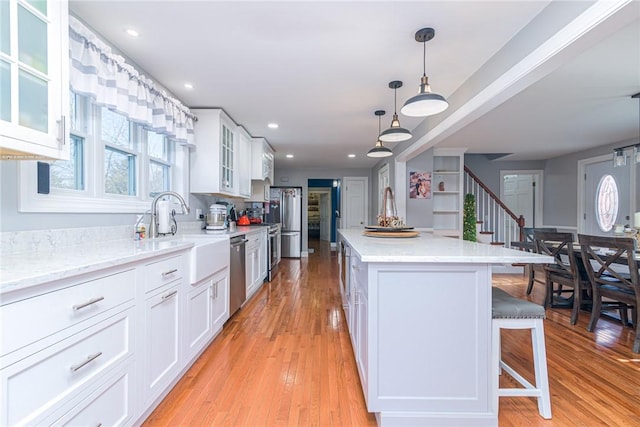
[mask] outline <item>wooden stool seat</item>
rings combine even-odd
[[[505,371],[525,388],[498,388],[498,396],[516,396],[537,397],[539,413],[545,419],[551,419],[550,389],[549,391],[543,320],[545,316],[545,309],[540,305],[513,297],[505,291],[494,287],[492,291],[492,339],[493,345],[492,352],[493,362],[498,372]],[[531,329],[535,378],[535,386],[528,381],[511,367],[501,360],[500,329]]]

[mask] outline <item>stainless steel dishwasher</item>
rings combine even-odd
[[[229,310],[229,316],[233,315],[241,306],[244,302],[246,298],[245,261],[245,247],[248,240],[243,235],[230,238],[230,287]]]

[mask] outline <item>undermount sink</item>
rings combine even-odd
[[[229,265],[229,240],[228,236],[220,236],[201,234],[193,234],[191,235],[185,235],[181,236],[181,240],[193,242],[195,246],[191,249],[190,256],[190,284],[196,283],[209,276],[221,270]]]

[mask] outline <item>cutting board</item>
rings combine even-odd
[[[375,231],[371,231],[365,230],[362,234],[369,237],[388,238],[407,238],[419,236],[420,232],[418,231],[401,231],[397,232]]]

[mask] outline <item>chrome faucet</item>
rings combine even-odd
[[[190,210],[185,201],[183,197],[179,194],[175,192],[171,191],[168,191],[159,193],[155,196],[152,202],[151,209],[151,218],[149,230],[149,238],[153,239],[158,237],[158,227],[159,227],[157,215],[157,204],[160,199],[165,196],[172,196],[178,199],[181,205],[183,214],[188,214]]]

